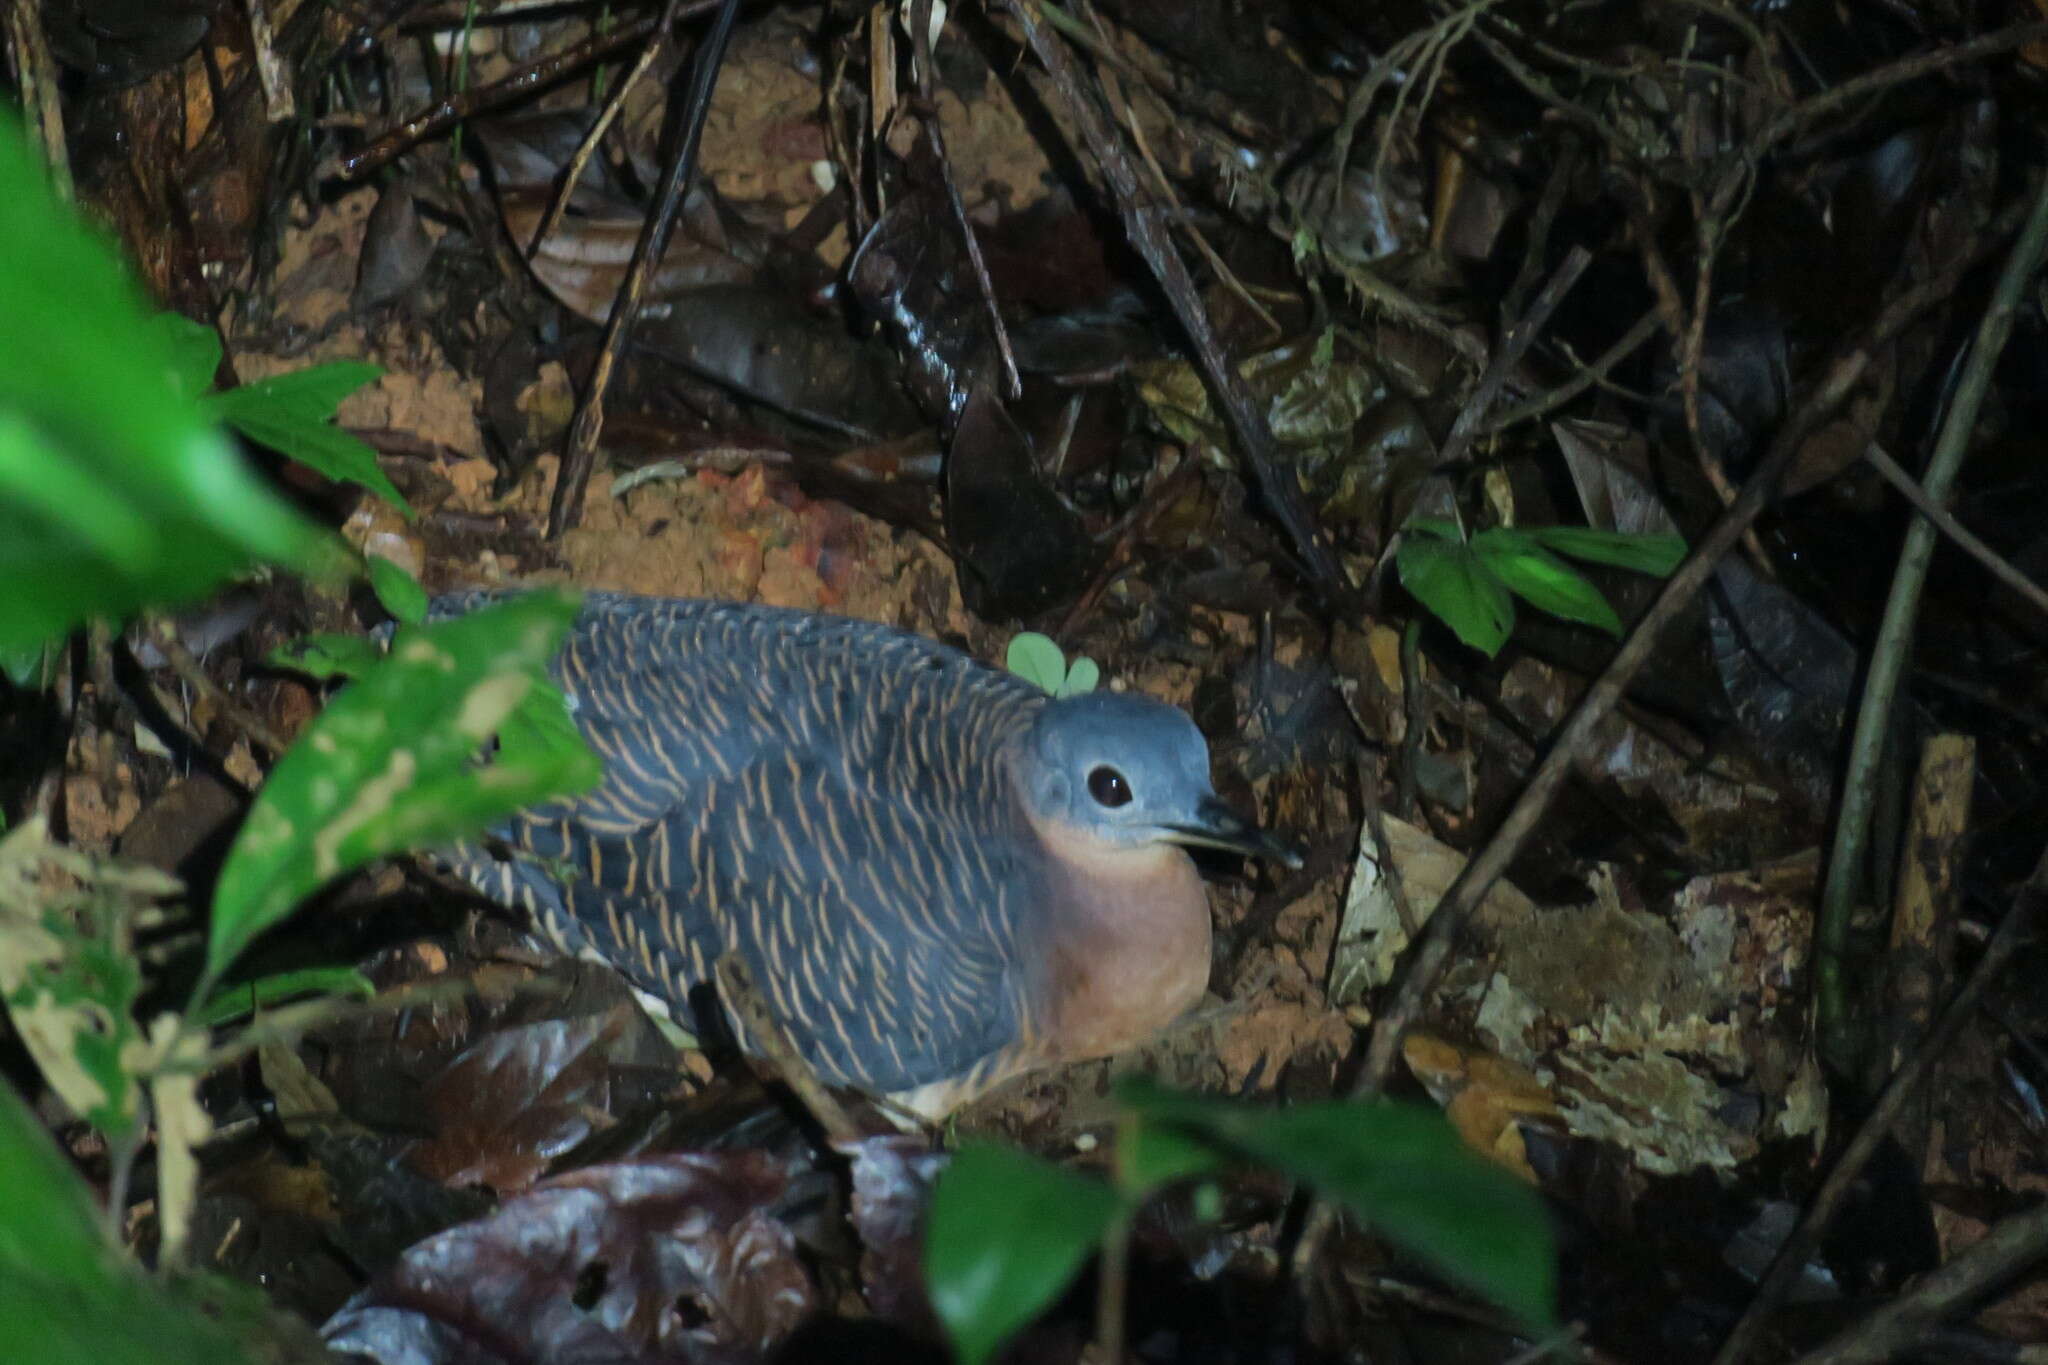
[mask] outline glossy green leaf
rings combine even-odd
[[[425,621],[429,603],[428,594],[415,577],[402,566],[380,555],[370,555],[367,561],[371,587],[380,604],[399,623],[417,626]]]
[[[1668,576],[1684,558],[1687,547],[1682,537],[1668,534],[1637,534],[1572,527],[1525,528],[1524,533],[1554,552],[1579,560],[1605,564],[1658,577]]]
[[[7,1082],[0,1082],[0,1178],[9,1194],[0,1203],[0,1282],[33,1267],[60,1280],[88,1281],[106,1273],[106,1248],[88,1189],[25,1102]]]
[[[172,359],[172,379],[175,390],[183,397],[196,399],[212,391],[223,353],[220,337],[214,328],[173,311],[156,313],[150,321],[163,335]]]
[[[199,1011],[199,1023],[214,1027],[293,998],[310,995],[349,996],[367,998],[375,994],[375,984],[359,970],[351,967],[330,966],[301,969],[276,974],[222,988],[206,1001]]]
[[[481,765],[474,758],[528,693],[578,611],[573,594],[541,592],[515,597],[450,621],[400,630],[388,656],[337,695],[273,769],[225,862],[217,884],[205,979],[210,984],[258,934],[277,923],[318,886],[380,855],[459,840],[540,799],[585,791],[599,780],[603,767],[587,747],[544,751],[534,746]]]
[[[0,672],[16,687],[31,691],[40,691],[50,686],[55,680],[57,650],[54,642],[40,642],[11,648],[0,648]]]
[[[122,618],[146,605],[169,608],[197,600],[257,560],[323,577],[339,576],[351,562],[346,548],[262,484],[179,384],[195,361],[175,346],[110,248],[53,194],[12,113],[0,111],[0,319],[0,478],[0,649],[18,650],[59,637],[94,615]]]
[[[1506,641],[1514,624],[1514,606],[1508,590],[1463,540],[1441,538],[1425,528],[1424,533],[1404,535],[1397,553],[1397,567],[1404,587],[1427,609],[1444,621],[1464,643],[1492,657]],[[1408,530],[1423,529],[1412,523]]]
[[[265,662],[273,667],[300,673],[321,681],[343,678],[356,678],[383,659],[385,651],[369,636],[321,633],[277,647],[265,655]]]
[[[1009,1148],[971,1141],[958,1151],[934,1190],[927,1227],[924,1262],[931,1301],[965,1365],[980,1365],[1014,1333],[1050,1305],[1070,1283],[1119,1210],[1118,1200],[1104,1183],[1078,1175]]]
[[[1038,686],[1049,693],[1057,695],[1067,676],[1067,666],[1064,654],[1058,645],[1048,637],[1036,632],[1022,632],[1012,638],[1006,652],[1006,668],[1012,673]]]
[[[363,362],[335,362],[286,373],[210,396],[207,402],[213,413],[247,437],[334,480],[352,482],[368,489],[411,516],[411,507],[377,464],[376,454],[366,443],[331,423],[340,401],[383,374],[382,368]]]
[[[1513,531],[1489,530],[1474,538],[1471,548],[1483,567],[1529,604],[1560,618],[1593,626],[1619,637],[1623,630],[1618,616],[1599,589],[1566,562],[1526,536]]]
[[[1059,697],[1071,697],[1094,691],[1100,683],[1100,668],[1092,658],[1084,656],[1073,661],[1058,689]]]
[[[0,1082],[0,1176],[8,1195],[0,1201],[0,1337],[8,1360],[27,1362],[91,1362],[95,1365],[241,1365],[252,1358],[222,1326],[173,1301],[104,1242],[87,1187],[13,1088]]]
[[[1114,1176],[1121,1193],[1134,1203],[1164,1186],[1197,1176],[1212,1174],[1226,1164],[1224,1156],[1210,1143],[1179,1125],[1152,1122],[1136,1114],[1126,1116],[1119,1125]]]
[[[1486,1296],[1540,1332],[1553,1324],[1556,1291],[1553,1243],[1545,1211],[1534,1191],[1464,1147],[1446,1120],[1432,1110],[1390,1103],[1327,1102],[1277,1109],[1169,1091],[1143,1078],[1131,1078],[1117,1087],[1121,1102],[1148,1120],[1179,1124],[1206,1135],[1242,1156],[1290,1174],[1351,1209],[1380,1234],[1446,1276]]]

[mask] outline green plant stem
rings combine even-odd
[[[1127,1209],[1112,1220],[1104,1233],[1099,1250],[1099,1270],[1095,1333],[1098,1351],[1103,1365],[1120,1365],[1123,1359],[1125,1309],[1128,1283],[1128,1258],[1134,1209]]]
[[[108,1246],[118,1248],[125,1245],[127,1199],[135,1162],[142,1148],[148,1125],[139,1122],[132,1133],[122,1138],[109,1140],[109,1180],[103,1216],[103,1225]]]
[[[1877,786],[1877,772],[1901,674],[1908,656],[1925,575],[1937,538],[1936,528],[1924,518],[1915,518],[1906,530],[1859,709],[1822,896],[1816,932],[1817,1009],[1822,1058],[1840,1074],[1852,1073],[1856,1054],[1844,957]],[[1944,503],[1968,446],[1997,359],[2009,335],[2022,292],[2048,251],[2048,175],[2043,176],[2024,227],[2006,262],[1976,336],[1921,485],[1932,502]]]

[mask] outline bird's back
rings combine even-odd
[[[1017,943],[1036,874],[1005,766],[1005,751],[1048,700],[1041,690],[927,639],[870,623],[751,605],[591,593],[553,668],[585,736],[607,765],[602,785],[584,797],[533,807],[494,833],[525,856],[503,862],[476,848],[457,851],[450,864],[487,894],[526,907],[566,951],[593,949],[689,1019],[686,998],[728,950],[746,958],[771,1010],[823,1079],[894,1093],[968,1073],[1016,1039],[1022,1005]],[[469,594],[436,602],[436,616],[471,610],[491,595]]]

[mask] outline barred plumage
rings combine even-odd
[[[493,834],[524,856],[501,862],[477,846],[451,852],[449,865],[491,897],[525,908],[565,952],[595,951],[690,1023],[689,996],[727,951],[745,958],[769,1008],[822,1080],[900,1096],[931,1116],[1022,1069],[1127,1045],[1184,1009],[1207,979],[1208,929],[1205,895],[1178,843],[1197,842],[1288,856],[1216,801],[1208,786],[1206,746],[1182,712],[1138,697],[1054,700],[1035,687],[928,639],[866,622],[750,605],[591,593],[552,670],[607,774],[593,793],[531,808]],[[475,592],[437,601],[435,616],[460,614],[492,596]],[[1113,774],[1123,800],[1109,804],[1083,790]]]

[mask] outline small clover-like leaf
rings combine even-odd
[[[1094,659],[1084,656],[1074,660],[1066,670],[1065,676],[1056,693],[1062,698],[1080,695],[1095,690],[1100,683],[1100,670]]]
[[[1055,642],[1043,634],[1026,631],[1013,637],[1006,652],[1006,666],[1010,672],[1038,686],[1057,696],[1068,674],[1064,653]]]

